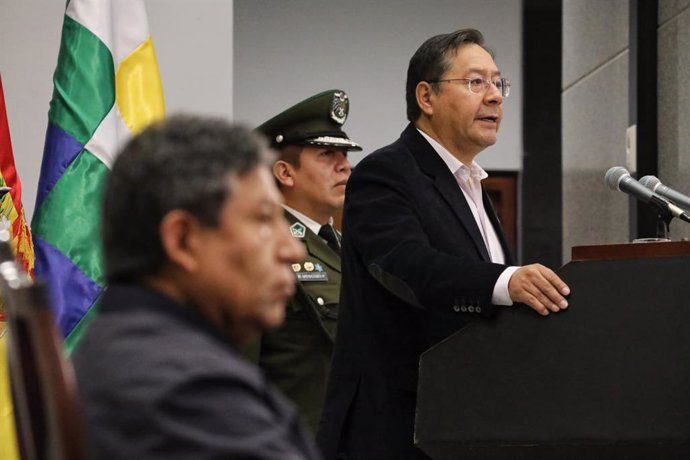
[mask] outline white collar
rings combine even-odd
[[[290,207],[283,203],[282,207],[295,217],[302,223],[308,227],[314,234],[318,235],[319,232],[322,225],[317,222],[304,214]],[[330,217],[328,223],[333,226],[333,219],[334,218]]]
[[[419,132],[430,144],[447,166],[453,175],[459,175],[462,179],[467,180],[470,178],[476,179],[480,181],[488,177],[488,173],[475,161],[473,160],[469,168],[454,156],[442,145],[430,136],[418,128],[417,129]]]

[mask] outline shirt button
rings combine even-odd
[[[323,298],[321,297],[317,297],[317,299],[316,299],[318,304],[323,306],[325,302]]]

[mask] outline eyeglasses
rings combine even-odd
[[[466,81],[469,91],[475,94],[484,94],[489,89],[489,85],[494,85],[501,94],[504,99],[509,97],[511,85],[508,79],[504,78],[500,78],[493,81],[478,77],[470,78],[467,77],[463,78],[441,79],[433,81],[428,81],[428,83],[453,82],[456,81]]]

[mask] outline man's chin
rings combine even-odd
[[[492,146],[497,142],[497,137],[496,133],[492,133],[494,134],[489,134],[484,136],[483,138],[483,142],[482,143],[485,149],[486,148]]]

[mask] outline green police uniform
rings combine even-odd
[[[298,278],[297,293],[287,304],[285,321],[282,327],[276,331],[264,334],[261,343],[259,364],[269,379],[297,404],[305,420],[314,434],[317,429],[325,394],[335,336],[341,277],[340,257],[320,238],[290,213],[286,211],[286,217],[290,223],[294,236],[301,232],[305,235],[298,238],[304,243],[307,255],[302,263],[292,265]]]
[[[263,334],[258,353],[258,362],[270,381],[282,390],[298,407],[305,421],[314,434],[317,430],[325,395],[335,337],[341,278],[340,256],[319,236],[290,212],[286,212],[292,234],[305,245],[307,256],[304,261],[292,267],[297,277],[297,291],[287,305],[285,322],[279,329]],[[330,90],[318,94],[299,103],[261,125],[257,130],[267,136],[273,148],[280,149],[289,145],[318,145],[333,146],[347,150],[362,150],[359,146],[348,138],[341,128],[348,114],[349,104],[347,95],[342,90]]]

